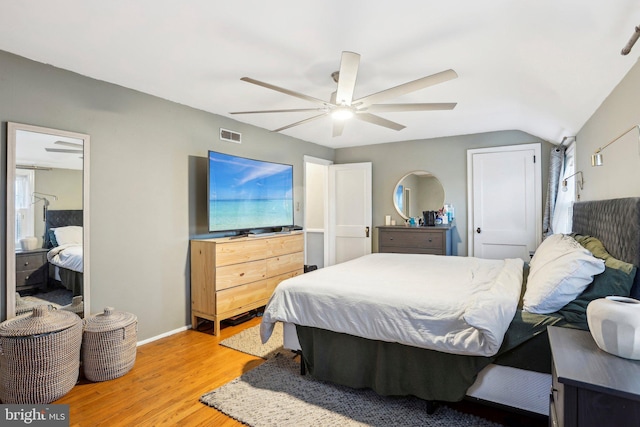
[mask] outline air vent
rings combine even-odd
[[[220,129],[220,139],[226,141],[237,143],[241,143],[241,133],[235,132],[221,128]]]

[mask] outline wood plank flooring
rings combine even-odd
[[[237,333],[246,328],[259,324],[260,319],[256,318],[237,326],[224,327],[219,337],[213,336],[210,329],[203,332],[189,330],[138,347],[135,365],[130,372],[122,377],[109,381],[93,383],[83,379],[66,395],[55,403],[70,404],[70,426],[241,426],[244,425],[199,402],[200,396],[228,382],[264,362],[264,359],[252,356],[218,345],[219,341]]]
[[[199,402],[200,396],[230,381],[243,373],[260,365],[264,360],[218,345],[220,341],[260,322],[261,318],[255,318],[237,326],[227,326],[222,329],[219,337],[212,335],[213,326],[196,331],[189,330],[138,347],[135,365],[130,372],[120,378],[104,382],[94,383],[82,379],[67,395],[53,403],[70,404],[70,427],[105,426],[134,426],[138,427],[155,426],[218,426],[227,427],[244,425]],[[483,405],[463,401],[449,406],[460,411],[471,413],[506,425],[530,427],[541,427],[547,424],[546,418],[531,418]]]

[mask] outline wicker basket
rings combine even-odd
[[[111,307],[107,307],[102,314],[90,317],[84,320],[84,327],[82,353],[84,374],[89,381],[105,381],[120,377],[127,373],[133,366],[136,358],[137,332],[137,317],[129,313],[116,311]]]
[[[41,305],[34,308],[32,313],[7,320],[0,324],[0,400],[5,404],[46,404],[58,399],[70,391],[78,381],[82,335],[82,321],[76,314],[66,311],[57,311],[46,305]]]
[[[84,307],[83,296],[73,296],[71,304],[60,307],[60,310],[64,310],[72,312],[76,314],[80,317],[84,317]]]

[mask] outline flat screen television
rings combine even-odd
[[[234,156],[213,151],[208,151],[208,218],[210,232],[235,231],[242,232],[263,231],[280,227],[290,226],[294,223],[293,202],[293,166],[289,165]]]

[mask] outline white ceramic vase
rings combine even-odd
[[[599,348],[607,352],[626,359],[640,360],[640,301],[632,298],[613,296],[593,300],[587,307],[587,321],[592,335]]]
[[[37,243],[38,239],[36,237],[30,236],[31,237],[26,237],[20,240],[21,247],[23,251],[28,251],[33,250],[37,248]]]

